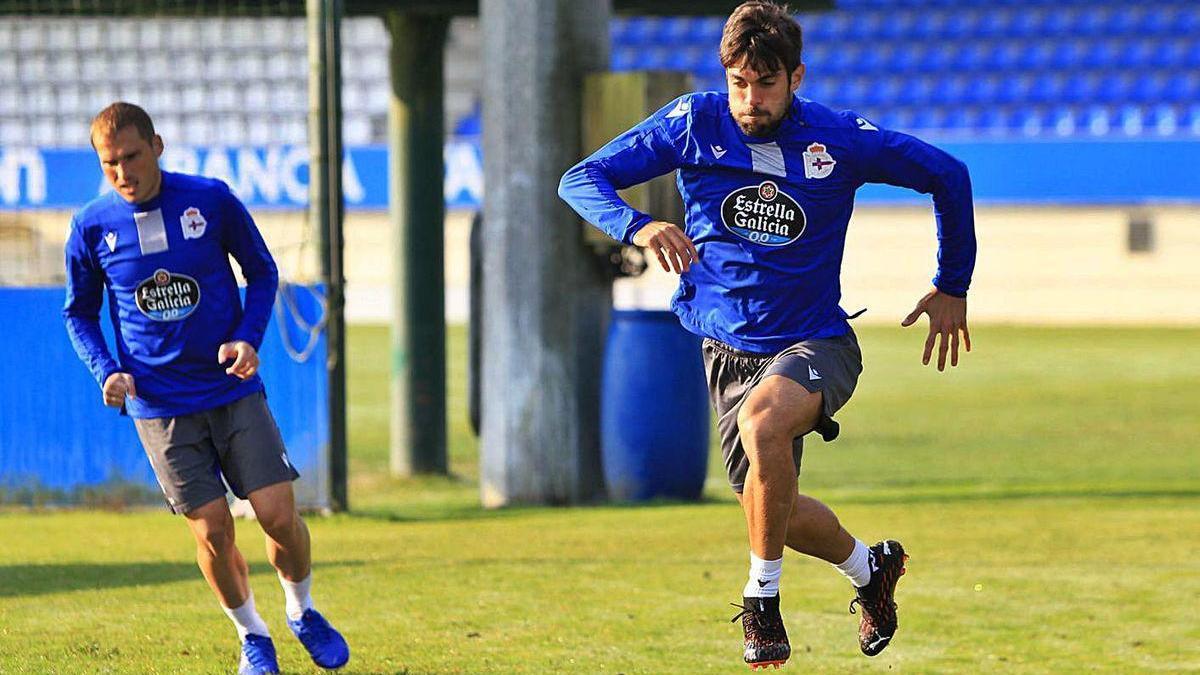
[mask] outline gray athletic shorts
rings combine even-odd
[[[704,339],[702,348],[711,400],[716,411],[722,451],[730,485],[735,492],[741,493],[749,466],[739,434],[737,419],[741,405],[754,387],[767,376],[781,375],[798,383],[813,393],[820,391],[823,397],[823,415],[816,428],[826,440],[833,440],[837,433],[837,426],[831,418],[850,399],[862,370],[862,358],[856,337],[852,330],[845,335],[833,338],[801,341],[776,354],[760,354],[737,350],[716,340]],[[793,440],[793,458],[799,475],[804,441],[799,437]]]
[[[258,392],[225,405],[207,411],[175,417],[135,419],[135,426],[168,504],[174,513],[181,514],[225,496],[226,490],[222,477],[234,494],[243,499],[257,489],[280,482],[295,480],[299,475],[290,462],[278,428],[266,402],[265,393]]]

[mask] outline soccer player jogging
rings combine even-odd
[[[170,509],[184,516],[196,542],[199,567],[242,639],[239,673],[278,673],[278,663],[268,628],[256,610],[246,563],[234,542],[235,531],[223,479],[237,496],[249,500],[266,537],[267,554],[283,586],[288,625],[318,666],[338,669],[350,659],[347,643],[313,606],[309,531],[296,509],[291,481],[297,478],[266,400],[257,352],[267,326],[278,283],[277,268],[250,214],[223,182],[160,170],[158,160],[164,146],[145,110],[119,101],[100,111],[91,125],[91,141],[112,191],[93,200],[74,215],[65,249],[67,285],[64,318],[73,345],[100,385],[104,402],[131,416]],[[99,313],[105,291],[116,338],[117,358],[109,352],[100,329]],[[236,258],[248,283],[244,308],[228,256]]]
[[[834,564],[857,588],[849,610],[860,609],[859,648],[870,657],[885,649],[897,627],[894,589],[908,558],[899,542],[886,540],[869,547],[848,533],[828,506],[797,491],[803,436],[815,430],[828,442],[839,433],[832,416],[849,400],[862,369],[861,352],[840,301],[840,268],[855,189],[867,182],[888,183],[932,194],[938,221],[938,270],[931,288],[901,324],[911,326],[924,312],[931,323],[922,358],[927,365],[940,336],[938,369],[957,364],[960,332],[969,351],[965,298],[974,264],[975,243],[970,180],[964,165],[944,152],[910,136],[880,128],[852,111],[838,112],[796,95],[804,75],[801,28],[783,6],[752,0],[736,8],[725,25],[719,51],[729,92],[692,93],[678,98],[565,173],[558,193],[582,216],[619,241],[650,248],[664,268],[681,276],[671,305],[685,328],[704,337],[703,354],[730,483],[744,509],[751,551],[749,577],[743,592],[744,660],[753,667],[783,664],[791,653],[778,605],[784,546]],[[684,225],[659,221],[623,202],[616,191],[673,171],[686,208]]]

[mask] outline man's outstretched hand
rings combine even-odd
[[[929,315],[929,333],[925,344],[922,361],[925,366],[929,364],[937,336],[941,336],[938,358],[938,371],[944,371],[947,353],[949,349],[951,366],[958,366],[959,331],[961,331],[966,350],[971,351],[971,343],[966,318],[967,305],[966,299],[945,294],[934,288],[919,301],[913,311],[900,324],[905,327],[912,326],[923,313]]]

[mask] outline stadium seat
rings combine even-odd
[[[1186,38],[1195,39],[1198,32],[1200,32],[1200,7],[1197,7],[1195,3],[1186,3],[1180,7],[1178,12],[1175,17],[1172,28],[1175,35]]]
[[[1007,108],[995,106],[986,106],[980,112],[978,120],[978,129],[990,135],[1001,135],[1007,132],[1011,127],[1012,123],[1011,116],[1012,118],[1011,110]]]
[[[1200,76],[1195,71],[1189,70],[1182,72],[1178,72],[1170,76],[1165,86],[1163,97],[1165,101],[1185,104],[1194,103],[1200,100]]]
[[[33,53],[20,59],[18,63],[18,80],[23,83],[34,83],[45,82],[50,75],[48,59],[44,54],[38,53]]]
[[[371,126],[369,117],[365,115],[357,114],[347,116],[343,121],[343,128],[344,142],[348,144],[357,145],[368,144],[371,140]]]
[[[626,71],[636,69],[639,65],[640,53],[637,48],[628,46],[614,48],[611,54],[611,59],[610,68],[615,71]]]
[[[1109,108],[1102,106],[1093,106],[1086,113],[1085,125],[1088,132],[1094,136],[1103,136],[1108,134],[1112,128],[1113,120],[1113,116]]]
[[[1152,128],[1158,135],[1169,136],[1173,135],[1179,130],[1180,124],[1180,117],[1179,113],[1175,107],[1169,104],[1160,104],[1151,109],[1146,121],[1148,127]]]
[[[0,119],[0,138],[6,139],[6,145],[15,145],[20,146],[32,144],[30,137],[29,127],[23,117],[4,117]]]
[[[1035,72],[1044,70],[1054,65],[1054,55],[1055,43],[1049,40],[1036,40],[1031,44],[1026,44],[1020,53],[1016,66],[1020,70],[1028,72]]]
[[[1145,131],[1145,115],[1140,107],[1133,105],[1126,105],[1121,108],[1118,115],[1119,121],[1119,125],[1123,133],[1128,136],[1139,136]]]
[[[233,114],[222,114],[217,119],[215,131],[222,144],[235,147],[243,146],[248,142],[248,136],[246,127],[241,115]]]

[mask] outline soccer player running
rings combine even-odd
[[[266,551],[284,589],[287,623],[319,667],[339,668],[350,659],[347,643],[313,606],[309,531],[296,509],[291,482],[297,478],[266,400],[257,352],[267,326],[278,283],[276,265],[248,211],[222,181],[162,171],[157,163],[164,146],[145,110],[120,101],[105,108],[91,122],[91,141],[111,190],[75,213],[65,248],[67,286],[64,318],[73,345],[100,385],[104,402],[131,416],[170,509],[184,516],[196,542],[198,566],[242,639],[239,673],[277,673],[278,663],[268,628],[256,610],[245,561],[235,544],[235,531],[223,478],[238,497],[248,499],[266,536]],[[105,291],[117,344],[117,358],[108,351],[98,319]],[[236,258],[248,284],[243,308],[229,256]]]
[[[839,307],[841,261],[856,188],[868,182],[889,183],[932,194],[937,216],[939,251],[933,286],[901,324],[909,327],[924,313],[931,323],[922,358],[927,365],[940,335],[938,369],[957,364],[960,332],[969,351],[965,299],[976,255],[970,180],[964,165],[946,153],[908,135],[882,129],[852,111],[838,112],[795,95],[804,77],[801,28],[784,7],[754,0],[736,8],[725,25],[719,51],[729,91],[683,95],[565,173],[558,194],[586,219],[616,239],[651,249],[664,269],[681,275],[672,306],[685,328],[704,337],[703,353],[730,483],[744,510],[750,543],[750,570],[743,597],[744,660],[753,667],[783,664],[791,652],[778,606],[784,546],[831,563],[857,588],[849,610],[860,607],[859,648],[870,657],[885,649],[897,627],[894,589],[908,558],[899,542],[886,540],[869,547],[848,533],[828,506],[796,491],[804,436],[815,430],[828,442],[838,435],[832,416],[849,400],[862,369],[861,354],[847,314]],[[631,208],[615,192],[675,170],[686,213],[682,228]]]

